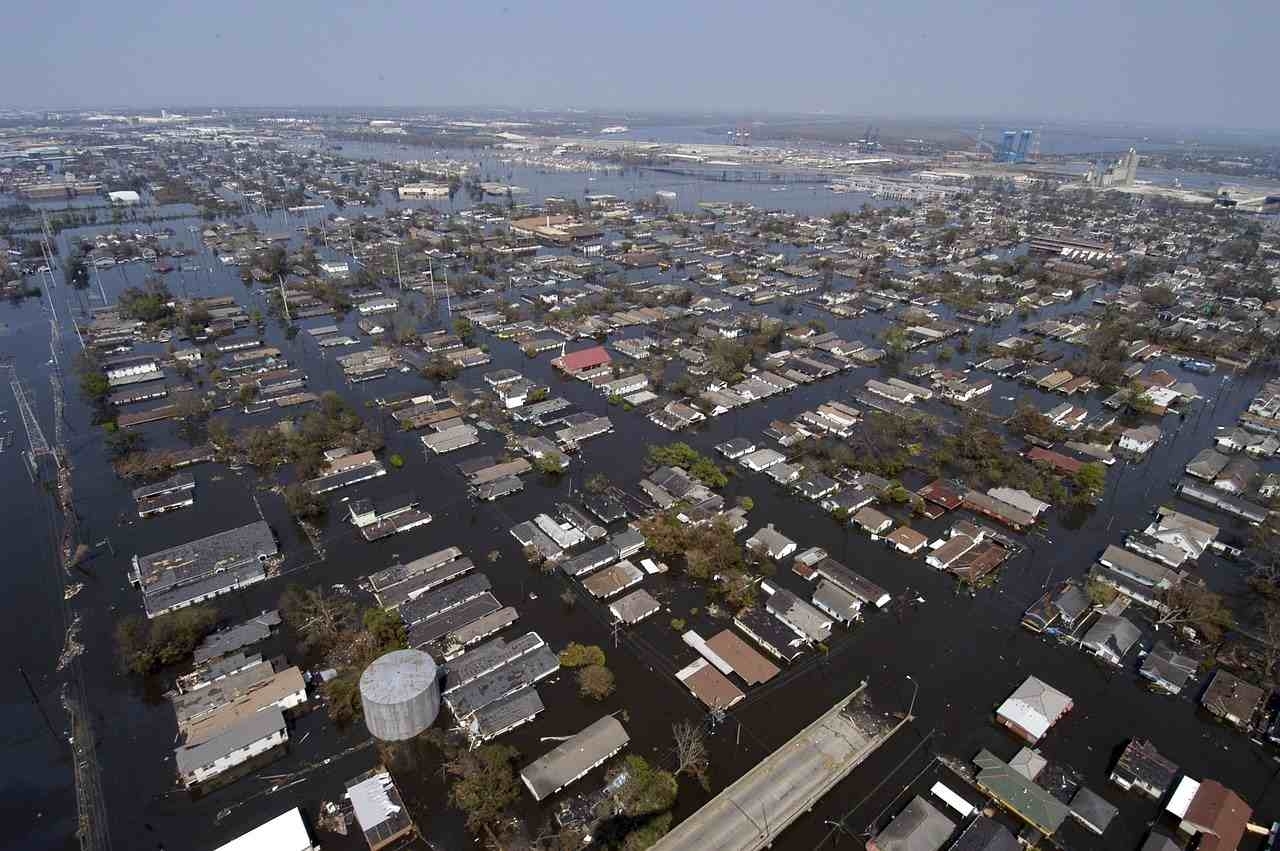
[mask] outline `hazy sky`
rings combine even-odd
[[[1270,128],[1280,127],[1275,62],[1280,45],[1280,4],[1275,0],[1120,0],[1044,0],[1020,3],[902,0],[868,3],[690,0],[493,2],[376,0],[350,5],[298,0],[122,0],[55,3],[9,17],[0,64],[8,105],[72,107],[106,105],[496,105],[730,112],[820,112],[892,115],[973,115],[1142,121],[1162,124]]]

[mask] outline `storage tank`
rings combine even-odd
[[[430,655],[417,650],[403,649],[384,654],[368,666],[360,678],[360,691],[366,725],[373,736],[383,741],[401,741],[415,737],[431,725],[439,713],[440,697],[437,667]]]

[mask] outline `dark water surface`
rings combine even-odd
[[[319,801],[338,798],[344,782],[378,761],[362,730],[337,731],[321,709],[297,721],[287,758],[198,801],[174,786],[172,713],[159,694],[167,684],[120,675],[111,648],[114,621],[141,608],[137,593],[126,581],[128,558],[252,521],[262,509],[285,551],[284,575],[214,602],[228,619],[242,619],[274,605],[286,584],[347,585],[393,562],[456,544],[491,578],[498,598],[521,612],[515,630],[536,629],[554,648],[573,640],[606,647],[619,689],[602,704],[585,704],[563,672],[539,686],[547,709],[536,721],[502,738],[530,761],[555,745],[540,738],[574,733],[606,712],[621,712],[635,751],[659,762],[669,758],[671,722],[707,715],[673,675],[693,658],[668,622],[678,616],[706,637],[725,623],[707,615],[700,594],[675,577],[647,577],[642,584],[668,608],[614,641],[606,610],[582,591],[572,611],[559,598],[569,582],[529,567],[507,529],[562,499],[597,471],[630,491],[642,473],[645,445],[681,439],[710,454],[715,444],[738,434],[757,440],[770,419],[787,418],[829,399],[846,400],[881,369],[859,369],[727,415],[696,431],[672,437],[636,413],[610,407],[589,386],[554,375],[547,355],[530,361],[512,344],[480,335],[490,346],[494,364],[465,372],[461,383],[478,388],[484,371],[512,366],[584,408],[611,416],[615,432],[588,442],[567,475],[556,481],[529,478],[525,492],[491,505],[471,502],[455,463],[502,450],[502,435],[482,431],[482,444],[443,457],[425,457],[416,434],[401,434],[379,409],[366,408],[406,467],[332,495],[323,562],[318,560],[276,495],[257,489],[254,476],[217,465],[196,466],[197,506],[144,521],[137,520],[127,484],[112,475],[103,455],[100,436],[68,377],[67,424],[84,542],[112,541],[87,564],[73,608],[83,618],[83,669],[94,717],[115,849],[210,849],[294,805],[314,819]],[[1146,736],[1193,777],[1220,779],[1260,810],[1260,821],[1280,811],[1272,753],[1201,717],[1192,698],[1163,698],[1142,690],[1132,669],[1117,670],[1018,628],[1019,615],[1053,581],[1084,574],[1097,554],[1171,498],[1170,481],[1220,426],[1231,424],[1263,380],[1258,374],[1226,382],[1160,365],[1200,385],[1208,400],[1183,422],[1165,420],[1166,438],[1143,463],[1108,473],[1109,488],[1099,509],[1065,527],[1056,508],[1043,535],[1029,537],[1027,553],[1004,567],[997,586],[969,594],[946,576],[836,523],[818,507],[738,467],[725,495],[752,497],[751,529],[770,521],[802,547],[818,545],[891,591],[896,604],[849,630],[838,628],[825,660],[812,653],[766,686],[752,689],[712,736],[714,789],[722,787],[867,678],[873,700],[886,711],[906,711],[917,682],[916,721],[773,844],[778,849],[812,849],[830,830],[824,823],[862,804],[848,821],[860,830],[885,806],[930,750],[968,760],[983,746],[1010,758],[1019,746],[990,722],[993,710],[1026,675],[1035,674],[1075,698],[1075,710],[1045,739],[1043,754],[1079,769],[1086,784],[1122,808],[1104,839],[1068,824],[1061,837],[1070,848],[1136,848],[1158,808],[1109,785],[1105,778],[1119,745],[1134,735]],[[59,736],[65,727],[54,666],[62,642],[61,579],[51,565],[47,497],[31,488],[18,456],[25,440],[10,399],[5,428],[17,429],[15,446],[0,454],[0,480],[7,489],[4,593],[6,647],[5,758],[0,772],[6,815],[0,835],[4,848],[74,848],[74,796],[66,742],[50,734],[16,669],[25,668]],[[397,774],[424,835],[445,849],[473,847],[457,813],[444,806],[438,761],[428,752],[400,754]],[[17,358],[52,440],[48,382],[48,322],[35,302],[0,306],[0,350]],[[401,374],[351,387],[305,332],[288,342],[273,322],[265,336],[310,377],[311,390],[336,389],[356,405],[428,387],[421,378]],[[425,527],[370,545],[342,522],[343,498],[413,491],[436,519]],[[169,275],[170,289],[193,296],[229,293],[265,311],[265,301],[206,252],[199,261],[207,271]],[[842,322],[805,307],[797,319],[817,317],[849,339],[870,340],[885,320],[874,315]],[[991,408],[1012,411],[1011,395],[1048,407],[1062,398],[997,380]],[[1207,557],[1201,571],[1227,593],[1241,588],[1240,567]],[[109,298],[142,279],[142,266],[102,271]],[[681,818],[709,797],[694,784],[682,783],[678,814]],[[150,447],[180,443],[171,424],[144,427]],[[286,633],[263,650],[305,662]],[[326,849],[363,848],[362,838],[318,835]],[[303,782],[271,792],[277,777],[312,766]],[[530,197],[551,193],[556,181],[581,186],[582,175],[554,175]],[[807,584],[783,568],[777,580],[807,597]],[[543,819],[525,796],[519,805],[535,830]],[[235,424],[266,424],[272,415],[232,415]],[[946,519],[911,524],[934,535],[948,526]],[[771,207],[780,194],[756,187],[756,203]],[[60,286],[53,293],[65,324],[68,292]],[[1018,329],[1015,321],[990,331],[995,340]],[[1047,315],[1086,307],[1084,301],[1047,310]],[[598,788],[598,772],[573,789]],[[1226,537],[1243,533],[1217,517]],[[175,241],[193,240],[181,221]],[[77,346],[67,324],[66,355]],[[342,327],[356,337],[354,313]],[[1181,502],[1183,512],[1209,516]]]

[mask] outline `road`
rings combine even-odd
[[[653,846],[654,851],[679,851],[714,848],[720,851],[756,851],[771,844],[779,834],[904,725],[905,720],[879,733],[869,723],[857,721],[842,710],[866,687],[864,683],[680,824]]]

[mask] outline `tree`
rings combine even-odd
[[[560,665],[567,668],[578,668],[590,665],[605,665],[606,657],[602,649],[595,645],[583,645],[572,641],[559,655]]]
[[[940,209],[935,208],[928,211],[925,216],[925,223],[931,227],[939,227],[945,224],[947,220],[947,215],[945,211]]]
[[[1102,492],[1106,484],[1106,468],[1099,462],[1090,462],[1082,465],[1076,472],[1073,477],[1076,487],[1085,495],[1091,498]]]
[[[285,619],[300,636],[305,649],[320,649],[326,652],[341,640],[351,628],[355,614],[355,604],[349,600],[335,595],[327,595],[322,590],[290,584],[280,599],[279,606]]]
[[[624,759],[621,771],[625,771],[627,778],[615,796],[624,814],[633,818],[665,812],[673,806],[678,794],[678,785],[672,773],[652,767],[642,756],[631,754]],[[614,772],[615,777],[621,772]]]
[[[534,468],[543,473],[549,476],[560,476],[565,470],[565,466],[560,456],[547,453],[539,457],[534,460]]]
[[[365,610],[362,620],[365,630],[374,641],[378,655],[407,647],[407,633],[404,623],[397,613],[378,607],[372,607]]]
[[[291,515],[299,519],[313,519],[326,515],[328,508],[327,501],[304,484],[300,483],[294,483],[285,487],[284,494],[285,503]]]
[[[83,396],[88,400],[96,403],[104,401],[109,394],[111,389],[109,381],[105,374],[99,369],[95,363],[86,358],[81,362],[80,373],[80,389]]]
[[[468,828],[475,832],[494,825],[519,795],[519,788],[512,765],[519,752],[513,747],[497,744],[486,744],[473,751],[459,751],[445,762],[446,771],[456,779],[449,790],[450,802],[466,814]]]
[[[672,725],[672,732],[676,757],[676,775],[686,774],[696,779],[706,789],[709,784],[707,773],[710,766],[710,760],[703,729],[700,725],[690,720],[686,719]]]
[[[472,340],[474,329],[472,322],[468,319],[464,317],[459,317],[453,321],[453,329],[455,334],[465,343],[469,345]]]
[[[214,629],[218,620],[217,609],[205,606],[192,606],[161,615],[151,621],[136,615],[127,617],[118,623],[116,630],[117,647],[126,669],[135,674],[145,675],[181,661],[190,656],[199,642]]]
[[[1264,665],[1263,678],[1266,683],[1275,685],[1277,670],[1280,665],[1280,598],[1273,594],[1262,597],[1262,633],[1260,641]]]
[[[615,689],[615,678],[611,671],[602,664],[591,664],[579,669],[576,675],[580,695],[599,701],[608,697]]]
[[[1155,626],[1168,625],[1172,626],[1183,625],[1194,627],[1209,643],[1217,643],[1233,624],[1233,616],[1219,595],[1194,582],[1186,581],[1167,589],[1160,596],[1160,614]]]

